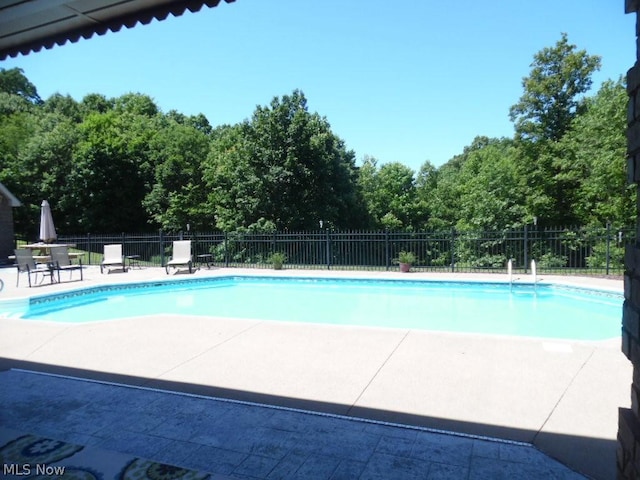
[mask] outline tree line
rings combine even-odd
[[[490,138],[479,135],[460,153],[438,168],[427,160],[417,172],[400,162],[380,164],[374,157],[365,156],[357,166],[355,154],[331,128],[328,119],[308,109],[306,96],[300,90],[272,99],[268,105],[257,106],[251,116],[239,124],[212,126],[203,114],[188,116],[174,110],[163,113],[149,96],[133,92],[111,99],[95,92],[78,101],[67,95],[55,94],[43,101],[21,69],[0,69],[0,181],[24,203],[15,212],[16,233],[31,239],[37,236],[40,203],[45,198],[53,205],[58,232],[67,234],[166,231],[186,229],[235,231],[308,230],[323,228],[349,229],[460,230],[507,230],[534,224],[543,227],[570,225],[632,227],[636,219],[634,190],[626,182],[626,90],[622,79],[605,81],[591,96],[592,74],[600,68],[600,58],[574,46],[564,33],[556,44],[535,53],[529,75],[523,79],[523,94],[509,112],[515,130],[512,138]]]

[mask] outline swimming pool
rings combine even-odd
[[[582,340],[600,340],[619,337],[621,311],[623,299],[621,294],[543,284],[536,285],[495,283],[354,279],[227,276],[223,277],[125,284],[86,288],[65,293],[39,296],[17,303],[0,302],[0,315],[36,320],[70,323],[82,323],[159,314],[177,314],[342,325],[413,329]]]

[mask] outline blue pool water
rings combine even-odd
[[[585,340],[598,340],[619,337],[623,295],[596,291],[539,284],[534,291],[533,285],[517,284],[510,288],[508,284],[424,281],[275,278],[265,277],[224,277],[217,278],[97,287],[67,293],[32,298],[29,303],[14,308],[11,315],[30,320],[79,323],[158,314],[181,314],[312,323],[416,329]],[[0,302],[0,316],[4,308]]]

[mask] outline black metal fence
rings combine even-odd
[[[189,231],[172,233],[96,235],[62,236],[57,241],[76,244],[76,249],[87,252],[83,261],[89,264],[101,263],[104,244],[121,243],[126,256],[135,256],[142,265],[163,266],[170,256],[173,240],[191,239],[194,261],[203,260],[208,254],[217,266],[263,268],[270,267],[270,255],[276,251],[286,255],[286,268],[315,269],[387,270],[395,268],[400,251],[410,251],[417,257],[412,269],[419,271],[476,272],[505,272],[508,260],[512,259],[514,270],[527,273],[534,259],[539,272],[613,275],[623,273],[624,244],[635,241],[635,231],[631,229],[617,230],[609,226],[601,228],[554,228],[475,232],[450,230],[441,232],[353,231],[320,230],[316,231],[259,233],[241,232],[197,232]]]

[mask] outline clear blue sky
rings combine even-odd
[[[351,0],[239,0],[216,7],[122,31],[0,62],[2,68],[21,67],[44,99],[56,92],[81,100],[87,93],[100,93],[112,98],[132,91],[150,95],[162,111],[176,110],[187,115],[203,113],[213,126],[236,123],[250,117],[257,105],[267,105],[272,98],[300,89],[306,94],[310,110],[328,118],[334,133],[341,137],[360,163],[365,154],[375,157],[382,163],[399,161],[417,170],[426,159],[439,166],[468,146],[476,135],[512,137],[514,131],[507,112],[522,94],[522,78],[529,73],[533,55],[544,47],[553,46],[566,31],[570,42],[602,58],[602,70],[593,77],[596,90],[605,79],[617,79],[635,63],[635,16],[624,14],[624,0],[407,0],[403,2]]]

